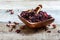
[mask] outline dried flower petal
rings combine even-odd
[[[20,23],[16,22],[12,22],[17,25]]]
[[[21,30],[18,30],[18,29],[14,32],[20,33]]]
[[[47,31],[47,33],[51,33],[51,31]]]
[[[52,25],[53,27],[54,30],[56,27],[56,25],[55,24]]]

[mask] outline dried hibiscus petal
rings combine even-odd
[[[8,24],[5,26],[10,27],[10,25]]]
[[[26,11],[27,12],[24,11],[20,14],[21,16],[22,17],[30,22],[39,22],[45,20],[47,20],[51,18],[51,16],[50,16],[45,12],[41,11],[40,10],[38,14],[34,13],[34,11],[30,12],[30,13]]]
[[[13,10],[12,12],[11,10],[10,14],[14,14]]]
[[[26,25],[22,26],[21,25],[20,29],[25,29]]]
[[[10,24],[12,28],[16,28],[16,25],[14,24]]]
[[[13,27],[15,30],[16,26],[17,25],[12,25],[12,29]]]
[[[20,23],[16,22],[12,22],[17,25]]]
[[[18,30],[18,29],[14,32],[20,33],[21,30]]]
[[[51,31],[47,31],[47,33],[51,33]]]
[[[11,21],[7,22],[10,23],[11,23]]]
[[[56,25],[55,24],[52,25],[53,27],[54,30],[56,27]]]
[[[58,33],[60,33],[60,30],[58,30]]]

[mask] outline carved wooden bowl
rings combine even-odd
[[[21,18],[18,14],[19,19],[24,23],[25,23],[26,26],[30,28],[38,28],[49,25],[50,24],[54,21],[54,18],[50,18],[50,19],[39,22],[36,22],[32,23],[28,21],[22,17]]]

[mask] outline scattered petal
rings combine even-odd
[[[56,28],[56,24],[51,25],[53,26],[53,30],[54,29]]]
[[[14,32],[20,33],[21,30],[18,30],[18,29]]]
[[[51,31],[47,31],[47,33],[51,33]]]

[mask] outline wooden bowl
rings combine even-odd
[[[25,25],[31,28],[38,28],[49,25],[50,24],[54,21],[54,18],[49,19],[41,22],[36,22],[32,23],[28,21],[22,17],[18,15],[19,19],[24,23],[25,23]]]

